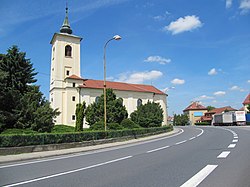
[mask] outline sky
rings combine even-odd
[[[114,40],[108,44],[106,56],[107,62],[107,77],[109,81],[114,81],[152,85],[168,94],[167,98],[169,115],[179,114],[193,101],[198,101],[205,106],[212,106],[216,107],[231,106],[237,109],[242,108],[242,103],[250,91],[250,0],[133,0],[68,0],[69,14],[69,22],[74,34],[83,38],[81,45],[81,74],[82,78],[103,80],[103,45],[116,34],[120,35],[122,39],[118,41]],[[48,98],[49,92],[51,49],[50,41],[54,33],[59,31],[65,16],[65,8],[66,0],[0,0],[0,53],[4,53],[13,45],[17,45],[21,51],[26,52],[26,57],[30,59],[38,75],[36,76],[42,92]]]

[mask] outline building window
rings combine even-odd
[[[138,99],[137,102],[137,107],[141,106],[142,104],[142,99]]]
[[[99,103],[98,102],[100,98],[98,95],[95,99],[95,103]]]
[[[69,77],[70,72],[68,69],[66,72],[67,77],[68,75]]]
[[[72,101],[75,101],[75,96],[72,96]]]
[[[73,87],[77,86],[76,85],[76,83],[73,83]]]
[[[65,48],[65,56],[67,57],[71,57],[72,53],[72,47],[70,45],[66,45]]]
[[[72,115],[72,119],[74,122],[75,118],[75,115]]]

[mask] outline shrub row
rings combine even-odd
[[[198,122],[196,123],[194,124],[198,126],[200,125],[203,126],[210,126],[212,124],[208,122]]]
[[[79,142],[97,140],[114,138],[130,136],[134,136],[135,138],[138,136],[148,134],[156,134],[170,131],[173,129],[172,126],[163,126],[165,127],[150,128],[146,128],[130,129],[111,131],[113,130],[105,131],[89,131],[78,133],[61,133],[55,134],[51,133],[51,134],[46,133],[42,134],[12,135],[0,135],[0,147],[17,147],[21,146],[38,145],[53,144],[66,143]]]

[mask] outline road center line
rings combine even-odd
[[[73,170],[60,173],[52,175],[50,175],[43,177],[33,179],[17,183],[6,185],[2,187],[10,187],[26,184],[39,181],[47,179],[56,177],[69,174],[85,170],[101,166],[109,164],[120,161],[134,157],[132,156],[126,156],[128,157],[124,157],[116,159],[101,163],[94,165],[88,166],[86,167]]]
[[[231,144],[227,147],[229,148],[233,148],[237,145],[235,144]]]
[[[208,165],[201,170],[195,175],[182,185],[179,187],[194,187],[198,186],[210,173],[219,165]]]
[[[178,145],[186,142],[188,140],[183,140],[185,141],[177,142],[176,145]]]
[[[230,153],[230,151],[224,151],[218,156],[216,157],[218,158],[226,158]]]
[[[162,147],[148,151],[146,152],[149,153],[150,153],[158,151],[164,149],[171,147],[169,146],[166,146]]]

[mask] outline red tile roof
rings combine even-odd
[[[73,74],[74,75],[72,75],[68,77],[65,78],[67,79],[71,79],[82,80],[84,79],[78,76]]]
[[[192,102],[187,108],[182,111],[186,112],[184,111],[197,110],[206,110],[208,109],[204,106],[200,104],[198,103],[200,102]]]
[[[243,103],[243,105],[250,104],[250,92],[247,97],[245,99]]]
[[[221,113],[225,111],[237,111],[237,109],[235,109],[230,106],[224,106],[226,107],[216,108],[208,112],[206,112],[206,114],[211,113],[212,114],[216,114],[214,113],[218,114]]]
[[[134,84],[125,83],[117,82],[106,81],[106,84],[107,88],[111,88],[115,90],[129,91],[153,93],[162,95],[166,95],[165,93],[159,90],[153,86],[150,85]],[[99,80],[84,79],[84,81],[83,85],[78,86],[81,88],[88,88],[99,89],[103,89],[103,81]]]

